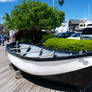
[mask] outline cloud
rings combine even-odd
[[[0,2],[15,2],[17,0],[0,0]]]

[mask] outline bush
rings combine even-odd
[[[32,35],[32,31],[22,30],[20,31],[19,31],[14,34],[16,36],[14,36],[16,41],[25,42],[32,43],[30,42],[38,44],[36,43],[42,43],[46,41],[48,39],[53,37],[55,35],[51,33],[42,32],[38,31],[40,32],[36,33],[36,39],[35,36]],[[34,40],[35,38],[35,42]]]
[[[21,38],[20,37],[19,42],[24,43],[32,43],[32,40],[27,38],[23,38],[25,37]]]
[[[48,48],[59,50],[63,50],[74,51],[79,52],[81,50],[85,50],[92,51],[92,40],[79,40],[71,39],[57,38],[51,38],[53,39],[48,39],[45,43],[44,45]]]
[[[43,34],[41,40],[41,42],[44,42],[49,39],[54,37],[54,34],[50,33],[51,34]]]

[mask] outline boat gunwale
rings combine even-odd
[[[53,58],[52,57],[48,57],[48,58],[40,58],[40,57],[37,57],[35,58],[35,57],[25,57],[18,54],[13,51],[9,50],[9,47],[11,47],[13,44],[15,44],[16,42],[12,42],[12,43],[6,45],[6,50],[9,53],[17,57],[21,58],[21,59],[24,59],[24,60],[38,61],[38,62],[47,61],[47,62],[50,62],[50,61],[60,61],[60,60],[77,59],[77,58],[89,57],[89,56],[92,56],[92,52],[84,53],[82,54],[71,55],[71,56],[63,56],[63,57],[57,57],[57,56]],[[50,50],[51,49],[45,48],[46,49]],[[42,48],[41,46],[37,46]],[[31,44],[30,44],[31,45]],[[36,45],[35,46],[36,46]],[[43,47],[44,48],[44,47]]]

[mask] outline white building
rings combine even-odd
[[[69,31],[69,27],[68,22],[66,22],[62,23],[63,24],[59,27],[56,27],[56,33],[66,32]]]

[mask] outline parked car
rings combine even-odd
[[[74,32],[63,32],[65,33],[60,33],[56,36],[59,38],[66,38],[72,35]]]
[[[75,39],[80,40],[80,34],[82,33],[74,33],[69,37],[67,38],[70,39]]]
[[[80,35],[80,39],[92,39],[92,28],[85,28],[82,32],[81,37]]]

